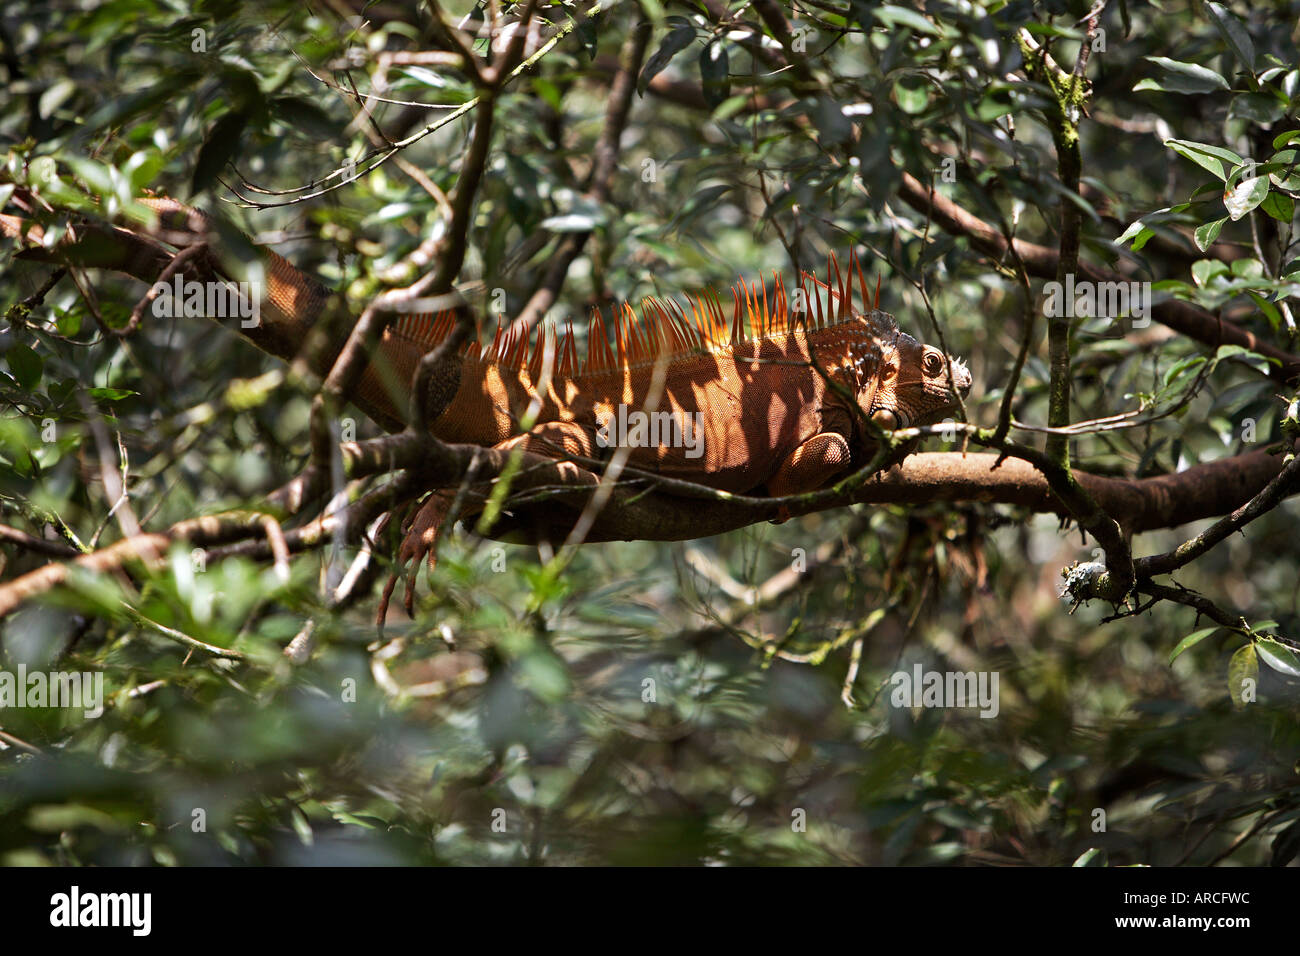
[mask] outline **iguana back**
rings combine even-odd
[[[942,354],[927,349],[902,332],[886,312],[854,310],[854,289],[832,262],[825,283],[805,273],[792,303],[778,276],[770,297],[764,284],[737,283],[729,322],[715,294],[685,300],[646,298],[639,320],[628,305],[617,310],[611,323],[599,312],[592,313],[586,361],[579,364],[573,327],[558,335],[545,324],[529,344],[528,329],[499,329],[491,345],[466,347],[459,390],[431,428],[443,440],[486,445],[508,444],[521,436],[520,422],[535,403],[529,450],[599,459],[619,444],[630,447],[629,463],[639,468],[733,492],[761,491],[797,450],[820,435],[837,434],[844,440],[835,467],[818,477],[819,484],[866,452],[869,440],[862,418],[885,415],[887,427],[924,423],[955,407]],[[385,353],[402,357],[394,369],[394,381],[408,381],[418,359],[449,334],[454,318],[446,313],[436,316],[408,316],[393,325]],[[958,360],[950,364],[957,389],[969,386],[969,374]],[[379,383],[373,378],[360,387],[374,401]],[[858,270],[863,305],[875,304]],[[842,385],[847,395],[837,393],[831,382]]]

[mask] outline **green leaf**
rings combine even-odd
[[[105,387],[93,387],[87,390],[90,397],[98,400],[109,401],[115,401],[138,394],[135,390]]]
[[[1171,666],[1175,659],[1187,650],[1199,643],[1207,637],[1217,632],[1220,628],[1217,626],[1199,630],[1188,635],[1181,640],[1169,656],[1168,662]]]
[[[1254,643],[1259,657],[1262,661],[1273,669],[1290,677],[1300,678],[1300,655],[1294,649],[1271,638],[1261,637]]]
[[[1270,362],[1277,362],[1239,345],[1221,345],[1216,351],[1214,359],[1216,364],[1227,360],[1234,359],[1250,366],[1263,373],[1267,374],[1270,368]],[[1276,625],[1272,622],[1264,622],[1256,627],[1261,630]]]
[[[1228,113],[1230,118],[1242,118],[1257,124],[1266,125],[1273,123],[1285,114],[1285,104],[1269,93],[1245,93],[1234,97]]]
[[[916,32],[936,36],[942,36],[941,30],[917,11],[893,5],[885,5],[875,12],[875,16],[879,21],[887,26],[906,26]]]
[[[1197,94],[1230,89],[1229,85],[1221,75],[1203,66],[1174,60],[1165,57],[1148,56],[1143,58],[1154,63],[1165,71],[1165,77],[1161,80],[1144,79],[1135,86],[1134,90],[1152,89],[1185,94]]]
[[[331,810],[333,819],[341,823],[352,825],[371,830],[376,829],[387,829],[389,824],[382,819],[372,816],[359,816],[344,810]]]
[[[929,83],[921,78],[909,77],[896,82],[893,89],[896,103],[903,112],[912,115],[919,114],[927,108],[929,101]]]
[[[1223,148],[1197,142],[1172,139],[1165,142],[1167,147],[1204,168],[1224,182],[1227,178],[1224,169],[1224,162],[1237,167],[1243,163],[1243,158],[1234,152]]]
[[[1285,168],[1269,170],[1268,177],[1273,184],[1279,188],[1292,192],[1300,192],[1300,172],[1296,172],[1298,151],[1294,149],[1286,149],[1278,152],[1271,157],[1266,165],[1270,167],[1277,164]]]
[[[1154,217],[1156,213],[1152,213],[1144,216],[1134,221],[1125,229],[1123,233],[1114,240],[1114,245],[1121,245],[1131,239],[1142,236],[1143,232],[1154,234],[1146,224],[1146,221]],[[1168,211],[1169,210],[1158,210],[1157,213]],[[1135,249],[1140,248],[1135,243]]]
[[[28,175],[29,183],[40,186],[48,185],[58,179],[57,161],[51,156],[39,156],[32,159],[29,164]]]
[[[1148,241],[1156,235],[1154,230],[1147,228],[1143,228],[1132,242],[1132,250],[1136,252],[1141,251]]]
[[[1275,150],[1280,150],[1287,145],[1300,139],[1300,130],[1291,130],[1280,134],[1273,140],[1272,145]]]
[[[197,75],[185,71],[174,75],[169,73],[168,82],[160,82],[143,90],[110,99],[85,121],[84,130],[105,129],[118,126],[139,115],[150,113],[162,103],[173,100],[192,84]]]
[[[716,204],[721,197],[734,187],[727,184],[706,187],[695,193],[682,207],[672,221],[673,228],[677,228],[682,222],[689,221],[700,215]]]
[[[1232,344],[1220,345],[1216,350],[1215,357],[1216,362],[1234,358],[1241,355],[1255,354],[1243,346]]]
[[[1280,222],[1288,224],[1293,220],[1295,207],[1294,200],[1284,193],[1271,191],[1259,208],[1269,216]]]
[[[55,317],[55,327],[59,335],[71,338],[76,336],[82,327],[82,316],[78,313],[70,311],[57,311]]]
[[[191,193],[199,193],[212,184],[238,150],[242,134],[247,123],[247,116],[239,112],[231,112],[222,116],[213,126],[198,155],[191,184]]]
[[[1208,360],[1203,356],[1191,356],[1175,362],[1166,372],[1163,378],[1162,389],[1168,389],[1181,377],[1205,365]]]
[[[97,808],[79,804],[66,803],[33,806],[28,813],[26,822],[28,826],[37,831],[56,833],[88,826],[107,831],[121,830],[123,826],[109,814]]]
[[[729,60],[725,43],[717,42],[706,47],[701,51],[699,62],[703,92],[706,102],[711,110],[715,109],[731,95],[731,87],[729,73]]]
[[[1296,820],[1278,834],[1274,839],[1271,845],[1271,855],[1270,866],[1277,867],[1285,866],[1300,853],[1300,820]]]
[[[584,18],[580,21],[576,32],[589,62],[595,59],[598,49],[599,38],[598,19],[594,18]]]
[[[1230,659],[1228,669],[1228,685],[1231,702],[1235,708],[1243,708],[1247,701],[1242,697],[1247,681],[1251,682],[1252,688],[1258,684],[1258,660],[1254,644],[1246,644],[1237,650]]]
[[[1090,848],[1077,858],[1072,865],[1074,867],[1086,868],[1091,867],[1104,867],[1108,866],[1108,856],[1106,850],[1102,848]]]
[[[1198,286],[1205,288],[1214,276],[1228,272],[1228,265],[1218,260],[1202,259],[1193,263],[1191,270],[1193,278]]]
[[[43,358],[29,346],[22,343],[12,343],[6,353],[6,359],[9,367],[15,379],[22,388],[29,390],[34,390],[41,380],[43,369]]]
[[[976,107],[976,113],[981,122],[990,123],[1004,115],[1014,112],[1017,106],[1017,101],[1008,85],[1003,87],[991,86],[986,90]]]
[[[1234,55],[1246,71],[1253,74],[1255,53],[1253,43],[1246,29],[1239,19],[1220,4],[1207,0],[1204,4],[1208,18],[1227,43]]]
[[[55,82],[42,93],[38,102],[38,114],[43,119],[47,119],[76,92],[77,84],[73,79],[65,78]]]
[[[643,96],[650,81],[666,67],[674,56],[690,45],[696,38],[695,27],[682,16],[668,17],[666,23],[672,24],[672,28],[664,38],[656,51],[645,64],[637,81],[638,94]]]
[[[130,182],[133,194],[137,194],[144,187],[151,185],[156,177],[164,167],[165,161],[161,153],[155,149],[151,148],[135,152],[122,167]]]
[[[533,77],[531,80],[532,88],[551,108],[559,112],[561,108],[562,95],[557,85],[542,77]]]
[[[550,217],[540,222],[539,227],[556,233],[587,232],[592,230],[599,224],[598,217],[590,214],[580,213],[570,213],[562,215]]]
[[[1279,329],[1282,321],[1281,314],[1275,305],[1255,292],[1247,292],[1248,296],[1253,300],[1255,304],[1266,316],[1274,330]]]
[[[1203,252],[1216,241],[1224,224],[1229,220],[1225,217],[1220,219],[1202,224],[1194,231],[1194,240],[1198,249]]]
[[[101,163],[81,156],[69,156],[64,159],[69,168],[91,191],[103,200],[112,195],[113,189],[112,176],[108,167]]]
[[[1255,177],[1248,179],[1244,179],[1234,188],[1224,194],[1224,204],[1228,211],[1231,218],[1235,221],[1239,220],[1261,203],[1268,194],[1269,181],[1267,177]]]
[[[1161,280],[1152,283],[1152,292],[1169,292],[1173,297],[1190,298],[1195,294],[1195,288],[1192,284],[1179,280]]]
[[[277,118],[306,137],[321,140],[332,140],[338,136],[341,130],[341,124],[332,119],[323,109],[305,98],[299,97],[281,97],[272,101],[272,114]]]
[[[817,99],[814,111],[814,118],[820,142],[826,147],[850,141],[853,134],[853,124],[844,116],[842,104],[828,96],[822,96]]]

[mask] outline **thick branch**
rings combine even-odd
[[[953,453],[917,453],[851,492],[803,505],[786,503],[785,511],[792,516],[835,509],[854,503],[889,504],[924,504],[936,502],[974,502],[1020,506],[1036,512],[1070,515],[1036,467],[1020,459],[1005,459],[998,465],[998,455]],[[1255,496],[1281,469],[1281,457],[1259,451],[1215,461],[1176,474],[1140,479],[1125,479],[1075,472],[1079,485],[1129,534],[1170,527],[1224,514]],[[588,535],[587,540],[687,540],[723,533],[780,516],[782,506],[772,499],[708,493],[704,488],[699,498],[646,493],[643,485],[633,484],[617,490]],[[493,532],[502,536],[516,530],[530,539],[529,529],[539,521],[552,533],[561,534],[572,523],[573,513],[585,500],[589,485],[579,489],[554,487],[546,503],[533,510],[522,504],[512,507],[517,519]],[[522,495],[527,485],[546,486],[549,475],[530,473],[523,483],[515,481]]]
[[[795,516],[860,503],[922,504],[936,502],[976,502],[1020,506],[1032,511],[1067,515],[1067,511],[1036,467],[1019,459],[998,460],[997,454],[924,453],[913,455],[849,493],[824,499],[813,505],[787,504],[788,513]],[[1259,451],[1196,466],[1178,474],[1129,480],[1076,472],[1078,484],[1129,533],[1171,527],[1231,511],[1261,491],[1281,471],[1281,457]],[[687,540],[718,534],[777,517],[781,507],[776,500],[732,495],[701,488],[698,499],[653,492],[654,480],[634,480],[617,488],[593,524],[585,540]],[[484,501],[494,480],[508,465],[512,452],[469,445],[447,445],[430,436],[405,433],[341,446],[348,475],[354,477],[406,468],[419,471],[430,487],[455,487],[477,457],[481,478],[470,489],[475,500]],[[533,454],[524,454],[512,481],[510,513],[492,529],[493,536],[514,538],[563,537],[581,514],[600,480],[587,469]],[[71,563],[52,563],[0,586],[0,618],[31,598],[65,582],[73,565],[99,572],[113,570],[148,553],[161,554],[177,539],[204,546],[262,535],[263,514],[250,512],[181,521],[166,532],[126,539]],[[295,487],[291,497],[296,504],[309,489]]]
[[[1168,573],[1193,561],[1251,521],[1275,507],[1286,497],[1300,489],[1300,454],[1296,454],[1292,459],[1259,494],[1208,529],[1170,552],[1141,559],[1136,564],[1137,573],[1143,577]]]
[[[162,564],[172,542],[184,541],[199,547],[221,543],[261,532],[263,514],[253,512],[241,512],[218,516],[203,517],[180,522],[164,533],[143,534],[124,539],[102,549],[80,557],[69,563],[51,563],[0,586],[0,617],[7,615],[27,600],[67,581],[74,568],[96,573],[113,571],[137,560],[155,567]]]

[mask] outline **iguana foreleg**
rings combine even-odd
[[[767,496],[779,497],[819,490],[838,474],[848,469],[852,462],[853,416],[847,409],[833,401],[828,401],[822,410],[821,430],[795,448],[784,460],[764,486]],[[783,513],[777,523],[789,517]]]
[[[850,465],[851,461],[850,447],[844,436],[834,432],[820,432],[797,447],[784,461],[766,485],[767,494],[772,497],[780,497],[817,490]]]

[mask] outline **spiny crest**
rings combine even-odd
[[[878,312],[880,284],[872,293],[856,255],[850,254],[848,275],[844,276],[833,253],[829,258],[825,282],[805,271],[796,290],[802,301],[791,301],[780,275],[773,272],[774,288],[770,297],[764,278],[749,284],[742,277],[732,289],[733,307],[729,321],[716,290],[685,296],[685,307],[674,298],[648,297],[642,300],[639,318],[628,302],[616,307],[611,321],[598,310],[592,310],[585,361],[580,362],[571,322],[559,336],[551,323],[543,323],[530,348],[530,329],[519,323],[498,327],[491,343],[483,347],[473,341],[462,349],[465,355],[510,368],[527,369],[534,382],[539,379],[548,349],[554,355],[554,374],[564,378],[615,371],[653,362],[666,352],[669,359],[701,351],[714,351],[786,334],[806,325],[809,331],[844,324],[864,312],[880,335],[898,331],[891,317]],[[431,315],[407,315],[393,325],[393,332],[429,349],[448,336],[455,323],[455,314],[447,311]],[[863,308],[855,308],[854,278],[856,274]]]

